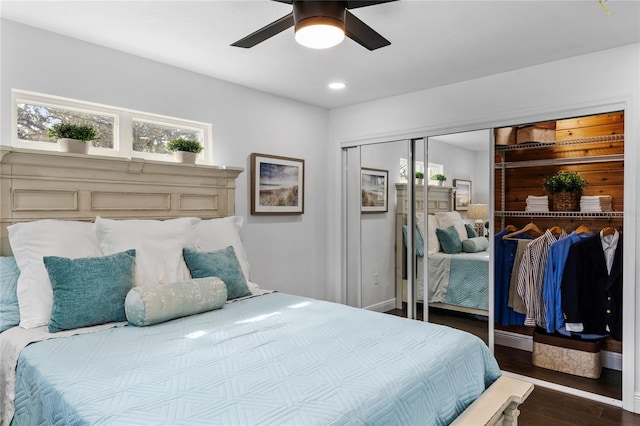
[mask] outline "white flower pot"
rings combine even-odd
[[[175,151],[174,154],[176,161],[180,163],[191,164],[195,164],[197,154],[192,152],[180,151]]]
[[[67,138],[59,138],[58,141],[58,147],[60,152],[87,154],[89,147],[89,143],[86,143],[79,140]]]

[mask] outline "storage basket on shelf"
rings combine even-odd
[[[543,186],[544,190],[551,194],[551,209],[558,212],[569,211],[580,211],[580,198],[584,188],[588,185],[588,181],[581,177],[577,172],[560,170],[554,175],[543,180]]]
[[[569,211],[579,211],[579,207],[580,195],[575,193],[567,192],[560,192],[552,194],[552,211],[560,212]]]

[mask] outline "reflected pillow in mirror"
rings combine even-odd
[[[462,242],[462,248],[464,252],[469,253],[474,253],[484,251],[488,249],[489,245],[489,240],[484,237],[477,237],[471,238]]]
[[[451,254],[460,253],[462,250],[462,244],[459,237],[458,233],[454,226],[452,226],[447,229],[436,229],[436,233],[441,247],[443,252],[447,254]]]

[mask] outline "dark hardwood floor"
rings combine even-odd
[[[574,396],[542,387],[537,385],[529,398],[520,407],[521,414],[518,420],[520,425],[539,425],[550,426],[581,425],[589,426],[640,425],[640,416],[613,406]],[[621,399],[621,391],[622,375],[619,371],[604,369],[599,380],[594,380],[561,373],[534,366],[531,361],[531,352],[495,345],[495,355],[502,370],[578,389],[616,399]],[[430,309],[429,316],[431,322],[450,326],[467,331],[478,336],[487,343],[488,329],[486,319],[470,315]],[[406,310],[397,309],[386,313],[406,317]],[[422,321],[422,307],[418,306],[417,318]]]
[[[589,426],[640,425],[640,416],[613,406],[573,396],[541,387],[537,385],[532,393],[519,408],[521,413],[518,419],[518,424],[524,426],[535,426],[539,425],[554,426],[565,426],[572,425]]]
[[[593,379],[576,376],[534,366],[532,363],[532,353],[530,352],[498,345],[494,346],[494,354],[502,370],[553,383],[620,400],[622,399],[622,372],[604,368],[599,379]]]

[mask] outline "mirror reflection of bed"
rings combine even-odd
[[[429,308],[427,320],[471,332],[488,342],[488,312],[489,240],[484,221],[488,220],[488,210],[490,186],[489,174],[490,162],[489,156],[490,136],[488,130],[432,137],[427,140],[428,160],[424,168],[427,197],[426,213],[424,199],[424,185],[416,186],[416,268],[415,291],[417,303],[417,317],[422,320],[425,299]],[[406,240],[407,184],[396,184],[396,247],[404,248],[396,251],[396,263],[403,266],[396,271],[397,311],[405,310],[407,299]],[[448,178],[441,186],[434,180],[429,181],[429,172],[439,171]],[[416,159],[424,158],[422,147],[417,148]],[[418,162],[415,170],[419,170],[424,166]],[[425,272],[424,261],[428,264]]]

